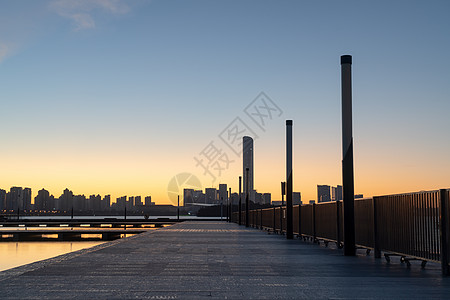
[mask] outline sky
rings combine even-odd
[[[206,188],[225,183],[235,192],[238,188],[238,177],[242,175],[242,159],[233,129],[254,137],[255,190],[272,193],[272,200],[281,199],[280,181],[285,181],[285,120],[293,120],[294,156],[293,178],[295,191],[301,192],[303,201],[316,200],[318,184],[337,185],[342,183],[340,55],[352,55],[353,121],[355,192],[369,196],[448,188],[450,184],[450,58],[450,1],[283,1],[65,0],[23,1],[0,1],[0,167],[0,188],[8,190],[12,186],[31,187],[34,197],[42,187],[58,197],[66,187],[76,194],[111,194],[113,199],[122,196],[151,195],[156,204],[171,204],[184,187]],[[255,106],[264,117],[255,116]]]

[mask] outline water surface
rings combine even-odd
[[[61,242],[54,241],[50,242],[0,242],[0,271],[2,271],[27,264],[61,255],[67,253],[95,246],[104,243],[102,242],[81,241],[79,242]]]

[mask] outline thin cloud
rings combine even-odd
[[[120,0],[55,0],[50,3],[50,9],[52,10],[62,17],[72,20],[75,31],[90,29],[95,28],[96,24],[93,16],[95,12],[100,12],[114,14],[124,14],[130,11],[129,6]]]

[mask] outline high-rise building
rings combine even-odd
[[[73,195],[72,191],[71,191],[66,188],[63,192],[63,193],[59,198],[59,209],[65,211],[69,211],[72,209],[73,205]]]
[[[293,205],[298,205],[302,204],[301,197],[301,193],[299,192],[293,192]]]
[[[263,204],[271,204],[271,193],[264,193],[263,196]]]
[[[6,190],[0,189],[0,210],[6,210]]]
[[[227,184],[219,184],[218,197],[219,204],[220,203],[226,204],[228,200],[227,198],[228,198]]]
[[[31,188],[24,188],[22,192],[23,205],[23,209],[26,210],[32,209],[31,208],[31,201],[32,195]]]
[[[105,195],[101,202],[101,210],[106,211],[104,210],[109,210],[111,205],[111,196],[109,195]]]
[[[194,201],[193,197],[194,189],[184,189],[183,192],[183,205],[186,206],[190,205],[195,202]]]
[[[208,204],[218,204],[217,197],[217,190],[214,188],[205,188],[205,195],[206,199],[205,203]]]
[[[141,200],[141,196],[135,196],[135,201],[134,199],[135,203],[135,206],[142,206],[143,204]]]
[[[332,196],[331,197],[332,201],[338,201],[343,199],[342,192],[342,186],[340,185],[335,186],[337,187],[333,187],[331,188],[332,192]]]
[[[82,195],[73,195],[72,200],[73,206],[73,210],[76,211],[84,211],[92,208],[89,207],[91,201],[90,199],[88,204],[88,202],[85,195],[84,194]],[[71,207],[70,210],[72,209]]]
[[[323,202],[327,202],[331,201],[330,192],[330,186],[328,185],[317,185],[317,202],[319,203]]]
[[[127,196],[123,196],[116,199],[116,209],[121,210],[125,209],[126,205],[126,202]]]
[[[49,211],[53,209],[53,204],[51,200],[49,191],[45,190],[46,189],[43,189],[39,190],[34,202],[35,202],[35,209],[38,210],[42,210]]]
[[[193,202],[196,203],[206,203],[206,196],[203,192],[202,190],[194,190],[193,193]]]
[[[17,210],[18,208],[22,210],[24,209],[23,204],[23,189],[20,187],[11,187],[9,192],[7,196],[7,209],[12,210]]]
[[[248,187],[249,200],[254,202],[255,201],[254,197],[255,193],[253,193],[254,187],[254,150],[253,139],[248,136],[244,136],[243,139],[243,188],[244,198],[247,194],[247,185]],[[246,168],[249,169],[247,174]]]
[[[145,206],[149,206],[154,205],[154,202],[151,201],[151,196],[146,196],[144,202],[145,200]]]

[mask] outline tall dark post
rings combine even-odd
[[[246,200],[245,207],[246,205],[245,212],[245,226],[248,227],[249,227],[249,180],[247,180],[246,183]],[[246,168],[246,178],[248,178],[249,168]]]
[[[125,208],[124,208],[124,220],[126,220],[126,217],[127,217],[127,210],[126,210],[126,206],[125,206]],[[126,205],[126,204],[125,204]],[[126,226],[125,226],[126,227]]]
[[[229,188],[229,202],[228,200],[229,206],[229,221],[231,224],[232,220],[233,206],[231,194],[231,188]]]
[[[293,196],[293,181],[292,158],[292,132],[293,120],[286,120],[286,207],[287,218],[286,239],[293,239]]]
[[[180,201],[180,197],[178,194],[178,197],[177,202],[178,200],[177,209],[177,221],[179,221],[179,216],[180,218],[179,211]]]
[[[242,209],[241,192],[241,188],[242,178],[243,177],[239,176],[239,195],[238,214],[239,212],[238,219],[238,224],[241,225],[242,225],[242,219],[241,221],[242,213]]]
[[[344,255],[349,256],[356,256],[355,239],[354,203],[354,184],[353,161],[353,148],[352,125],[352,93],[351,74],[352,56],[348,55],[343,55],[341,58],[342,113],[342,136],[343,156],[342,167],[343,191],[344,213]]]
[[[74,213],[73,207],[72,205],[71,212],[71,219],[73,219]]]
[[[440,191],[440,228],[441,260],[442,276],[446,276],[450,275],[449,261],[448,252],[448,231],[447,233],[448,225],[448,200],[449,202],[447,191],[448,190],[442,189]]]
[[[17,212],[17,220],[21,219],[20,218],[20,209],[18,205]]]
[[[283,211],[284,201],[284,197],[286,194],[286,182],[281,182],[281,188],[282,198],[280,210],[280,234],[284,233],[283,232]]]

